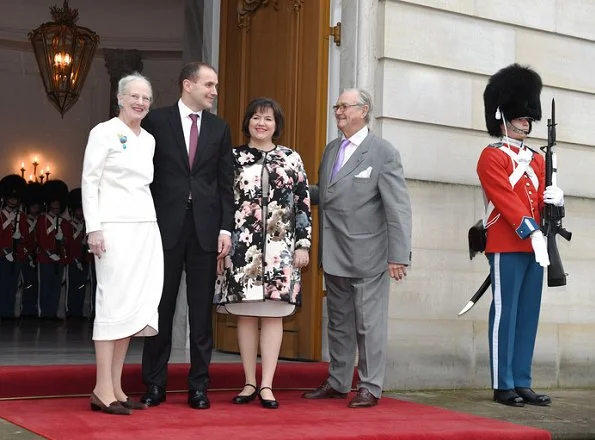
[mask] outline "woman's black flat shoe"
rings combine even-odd
[[[260,393],[261,393],[262,390],[266,389],[273,390],[269,387],[262,387],[258,393],[258,396],[261,404],[264,408],[271,409],[276,409],[279,407],[279,403],[275,400],[273,400],[263,399]]]
[[[260,392],[259,391],[255,385],[249,384],[245,384],[244,388],[245,387],[251,387],[255,390],[252,394],[248,395],[241,395],[239,394],[232,398],[232,403],[237,404],[245,404],[250,402],[254,400],[258,394]]]

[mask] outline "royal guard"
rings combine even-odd
[[[39,289],[37,265],[37,246],[36,227],[39,215],[41,214],[44,204],[42,193],[42,185],[37,182],[29,182],[26,187],[23,199],[23,205],[26,223],[25,252],[25,259],[22,268],[22,292],[21,317],[37,317],[39,313],[38,297]]]
[[[18,175],[7,175],[0,182],[1,209],[0,214],[0,318],[5,319],[15,318],[15,307],[19,281],[24,254],[23,249],[23,237],[26,232],[26,222],[20,208],[22,198],[26,185],[26,181]]]
[[[563,191],[555,185],[546,186],[544,157],[537,150],[529,148],[526,143],[534,122],[542,118],[540,98],[542,83],[540,76],[531,69],[515,63],[493,74],[484,92],[485,117],[488,133],[499,140],[483,149],[477,165],[477,171],[487,204],[483,222],[488,234],[485,253],[489,260],[493,299],[489,313],[489,348],[493,399],[500,404],[518,407],[528,404],[544,406],[551,403],[550,396],[532,391],[532,364],[540,310],[544,268],[550,264],[546,241],[540,228],[542,211],[546,204],[562,207],[564,203]]]
[[[70,191],[68,198],[68,206],[70,218],[67,245],[68,262],[66,292],[66,316],[69,318],[83,318],[85,300],[89,278],[89,263],[92,256],[88,251],[86,239],[85,225],[82,207],[81,189],[77,188]]]
[[[62,217],[67,205],[68,187],[62,180],[51,180],[43,185],[43,193],[46,211],[39,216],[36,228],[36,234],[38,246],[37,256],[39,280],[39,297],[40,317],[44,318],[57,319],[65,266],[68,261],[66,243],[67,239],[65,234],[69,232],[68,221]]]

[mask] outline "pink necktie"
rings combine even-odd
[[[189,142],[189,160],[190,168],[192,168],[197,149],[198,143],[198,128],[197,124],[198,114],[191,114],[189,115],[192,120],[190,131]]]
[[[331,177],[330,180],[332,181],[341,168],[342,167],[345,155],[345,150],[346,148],[350,143],[349,139],[344,139],[341,145],[335,162],[331,173]]]

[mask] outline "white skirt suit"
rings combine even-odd
[[[100,258],[95,257],[97,277],[96,310],[93,332],[93,341],[115,340],[133,336],[152,336],[158,333],[158,307],[162,293],[164,268],[161,238],[157,223],[154,205],[149,186],[153,179],[153,159],[155,144],[154,137],[143,129],[138,137],[121,119],[115,117],[94,127],[91,131],[85,152],[82,177],[82,200],[87,232],[102,231],[104,236],[106,251]]]

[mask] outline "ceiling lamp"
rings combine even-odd
[[[47,95],[62,115],[72,107],[79,97],[88,72],[93,59],[96,48],[99,42],[99,36],[88,28],[76,26],[75,23],[78,18],[78,9],[69,9],[68,0],[64,0],[63,8],[59,8],[55,5],[49,9],[54,21],[45,23],[30,32],[28,36],[33,48]]]

